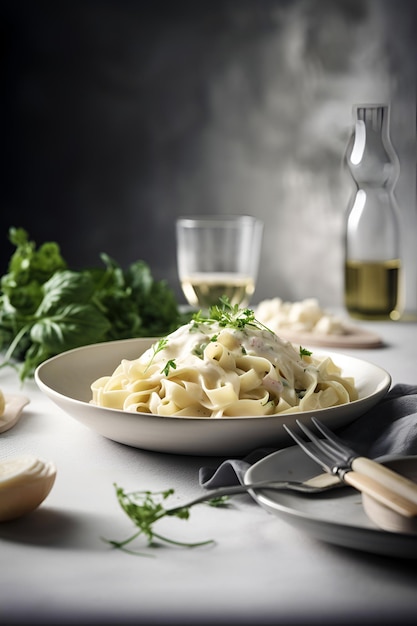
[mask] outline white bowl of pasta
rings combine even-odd
[[[282,425],[292,426],[296,420],[305,421],[320,413],[320,420],[333,429],[349,423],[372,407],[385,395],[391,383],[391,377],[386,371],[369,362],[341,354],[319,351],[310,352],[273,336],[273,347],[269,346],[270,338],[264,330],[253,339],[250,324],[246,329],[231,332],[210,328],[210,335],[195,348],[195,333],[187,329],[186,340],[187,350],[193,353],[193,360],[181,361],[180,354],[184,347],[184,329],[166,338],[137,338],[90,345],[67,351],[42,363],[35,372],[35,380],[39,388],[57,405],[76,420],[105,437],[125,445],[166,453],[215,456],[244,455],[259,447],[283,447],[293,444]],[[270,359],[268,350],[274,351],[276,341],[280,352],[279,361]],[[307,373],[308,384],[296,382]],[[260,336],[267,339],[267,343],[260,341]],[[296,377],[290,368],[297,369]],[[300,384],[307,388],[300,392]]]

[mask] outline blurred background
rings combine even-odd
[[[264,220],[265,230],[260,272],[254,302],[274,296],[293,301],[316,296],[324,307],[343,307],[343,225],[353,183],[342,162],[353,120],[352,104],[385,102],[391,104],[391,137],[400,160],[401,171],[395,192],[400,211],[407,311],[417,310],[416,110],[417,4],[404,0],[83,0],[38,1],[4,0],[1,5],[2,53],[2,172],[0,222],[0,272],[5,273],[13,248],[8,240],[9,226],[24,227],[35,242],[57,241],[65,258],[74,269],[102,264],[98,255],[104,251],[124,266],[140,258],[149,263],[155,279],[165,278],[183,303],[176,267],[175,217],[199,213],[252,214]]]

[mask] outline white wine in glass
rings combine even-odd
[[[189,276],[184,276],[181,280],[181,287],[189,304],[195,307],[208,308],[214,303],[218,302],[222,296],[226,296],[232,305],[237,304],[243,306],[248,305],[254,292],[255,286],[254,279],[250,276],[224,272],[214,272],[212,273],[196,273]]]

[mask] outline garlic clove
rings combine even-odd
[[[31,473],[36,475],[44,466],[44,463],[35,456],[29,455],[5,460],[0,463],[0,488],[12,483],[21,481],[23,477],[30,477]]]
[[[0,462],[0,521],[10,521],[27,514],[37,508],[49,494],[54,484],[56,476],[56,466],[51,462],[46,462],[33,456],[27,456],[18,458],[8,459]]]
[[[30,401],[26,396],[2,394],[0,391],[3,401],[0,400],[0,408],[3,407],[3,409],[0,413],[0,433],[8,430],[14,426],[17,423],[21,416],[23,409]]]

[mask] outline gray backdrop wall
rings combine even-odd
[[[340,307],[343,301],[343,219],[353,183],[341,164],[352,123],[352,105],[357,102],[391,102],[391,136],[400,158],[401,174],[395,191],[401,213],[402,244],[406,263],[406,301],[408,310],[417,310],[416,129],[416,7],[406,0],[270,0],[34,1],[10,0],[1,4],[3,54],[1,229],[1,270],[4,274],[12,248],[6,240],[10,225],[25,227],[35,241],[57,240],[67,261],[75,268],[99,264],[99,254],[104,250],[124,266],[140,257],[149,263],[156,278],[166,278],[183,302],[176,271],[174,223],[177,215],[200,213],[248,213],[262,218],[266,224],[261,269],[254,301],[277,295],[289,301],[314,296],[325,306]]]

